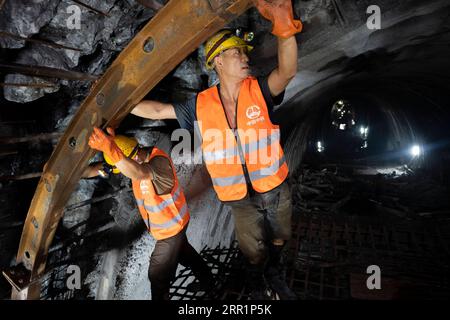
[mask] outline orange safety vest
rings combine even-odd
[[[173,188],[170,194],[160,195],[156,193],[151,179],[137,180],[132,181],[133,190],[138,206],[141,215],[148,229],[156,240],[162,240],[173,236],[177,234],[185,227],[189,220],[189,214],[187,205],[184,194],[178,180],[172,161],[166,153],[154,147],[150,155],[149,161],[154,157],[159,156],[163,156],[169,160],[173,172],[175,183]]]
[[[196,111],[198,120],[197,127],[202,138],[202,146],[203,156],[215,190],[220,200],[225,201],[232,201],[239,200],[245,197],[247,193],[247,187],[244,170],[246,169],[254,190],[261,193],[269,191],[280,185],[288,175],[288,168],[280,142],[280,135],[279,126],[273,124],[270,120],[266,103],[257,80],[251,76],[244,80],[240,89],[236,113],[236,131],[230,128],[217,86],[212,87],[200,93],[197,97]]]

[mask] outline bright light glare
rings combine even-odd
[[[324,148],[321,141],[318,141],[317,144],[317,150],[320,154],[323,150],[324,152]]]
[[[415,145],[411,148],[410,152],[413,157],[417,157],[421,155],[421,149],[419,145]]]
[[[367,127],[365,127],[361,126],[360,129],[360,134],[364,136],[367,136],[369,128]]]

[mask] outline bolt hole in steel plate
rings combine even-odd
[[[49,179],[44,178],[44,181],[45,187],[47,191],[48,192],[52,192],[52,187],[49,181],[47,180]]]
[[[97,105],[101,106],[104,105],[105,99],[105,95],[103,93],[99,93],[96,97],[96,101]]]
[[[76,146],[76,139],[75,137],[71,137],[69,140],[69,145],[72,149],[73,148]]]
[[[32,219],[32,223],[35,228],[37,229],[39,226],[38,222],[34,216]]]
[[[143,48],[144,52],[149,53],[153,51],[154,47],[154,41],[152,37],[149,37],[144,43],[144,44]]]

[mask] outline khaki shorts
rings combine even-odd
[[[292,201],[290,187],[287,179],[278,187],[268,192],[262,194],[252,191],[244,199],[226,203],[231,207],[235,222],[235,232],[240,248],[251,264],[258,264],[264,262],[266,255],[266,244],[275,239],[289,240],[291,235]]]

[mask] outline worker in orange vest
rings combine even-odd
[[[215,191],[222,202],[231,206],[235,222],[236,236],[241,250],[249,261],[248,278],[251,299],[271,299],[275,290],[281,299],[296,299],[295,295],[285,283],[282,253],[286,242],[291,236],[291,221],[292,211],[290,187],[287,182],[288,168],[280,142],[279,127],[271,122],[274,106],[283,100],[285,88],[297,72],[297,45],[295,34],[302,30],[302,22],[294,19],[291,0],[256,0],[255,4],[262,16],[272,21],[273,27],[272,32],[278,39],[278,66],[267,76],[257,78],[250,76],[247,53],[253,49],[246,41],[229,30],[222,30],[207,41],[205,45],[206,67],[216,71],[220,83],[198,94],[196,98],[178,104],[162,103],[150,100],[142,101],[131,111],[135,115],[152,119],[178,119],[181,127],[192,130],[196,128],[202,139],[203,157]]]
[[[107,129],[109,135],[96,127],[89,139],[89,146],[94,149],[103,152],[104,159],[113,173],[122,173],[132,180],[132,187],[140,213],[149,231],[157,241],[150,259],[150,264],[148,274],[152,289],[152,300],[169,300],[170,281],[174,278],[178,263],[191,268],[205,291],[213,287],[213,278],[210,270],[204,261],[187,240],[186,231],[190,217],[185,197],[172,162],[168,155],[157,147],[147,148],[141,148],[136,139],[120,135],[116,136],[112,128]],[[87,178],[103,174],[104,163],[98,163],[88,167],[83,176]]]

